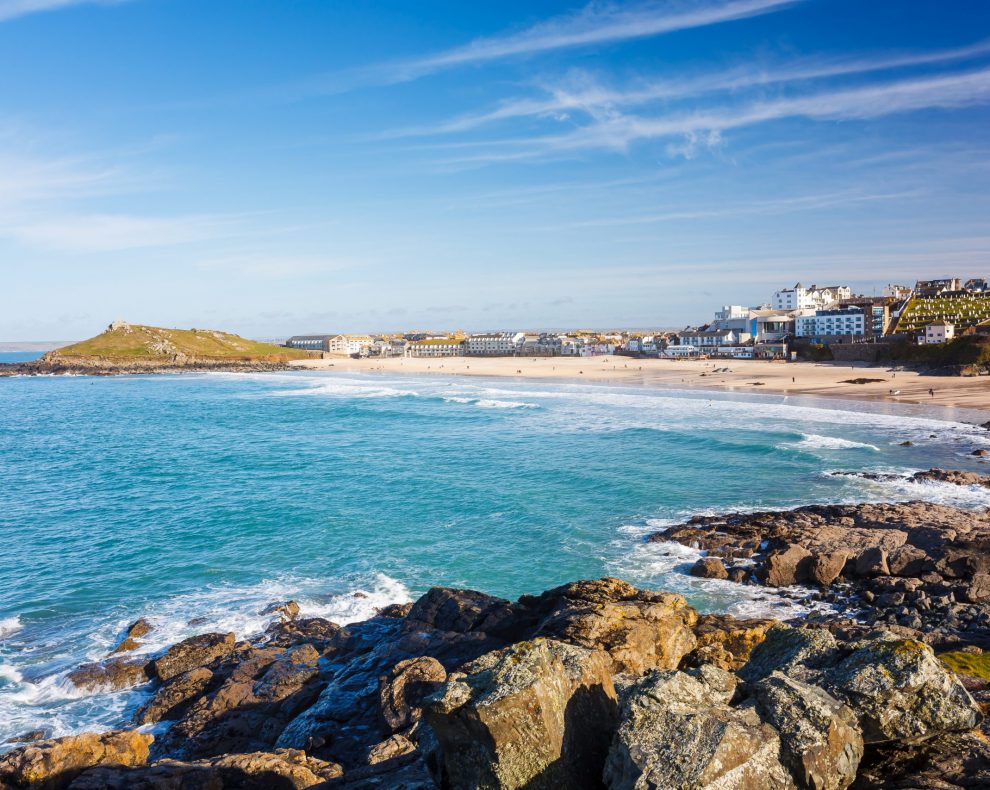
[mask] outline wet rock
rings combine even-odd
[[[320,654],[310,644],[304,644],[286,650],[271,664],[254,686],[253,693],[257,699],[268,702],[281,700],[298,690],[317,675]]]
[[[888,553],[881,547],[871,547],[860,553],[855,562],[855,571],[857,576],[864,577],[889,576],[890,572],[888,564]]]
[[[273,623],[266,629],[265,635],[266,645],[278,647],[289,647],[300,644],[309,644],[322,651],[326,650],[334,645],[342,629],[336,624],[323,618],[305,618],[292,620],[280,620]]]
[[[145,683],[151,678],[150,666],[147,661],[118,658],[96,663],[86,664],[69,673],[67,677],[76,687],[89,691],[110,690],[117,690]]]
[[[780,735],[784,760],[800,786],[824,790],[842,790],[853,782],[864,751],[864,745],[856,717],[851,709],[821,689],[787,677],[779,673],[775,673],[756,683],[753,690],[758,710],[763,720],[774,727]]]
[[[25,744],[45,740],[48,734],[43,730],[38,729],[25,732],[9,738],[3,742],[7,744]]]
[[[448,588],[433,588],[413,604],[406,618],[412,626],[457,633],[472,631],[488,633],[499,630],[499,625],[511,617],[513,607],[509,601],[472,590],[463,590]]]
[[[412,602],[406,603],[393,603],[381,608],[377,612],[378,616],[388,618],[396,618],[401,619],[406,617],[412,609]]]
[[[173,678],[162,686],[151,700],[139,709],[134,720],[140,724],[150,724],[163,720],[179,718],[192,701],[205,693],[214,678],[214,673],[205,667],[200,667]]]
[[[728,572],[722,560],[716,557],[702,557],[694,564],[690,570],[690,574],[695,577],[715,579],[728,579]]]
[[[300,606],[296,601],[292,600],[282,603],[271,603],[260,612],[261,615],[277,615],[285,620],[295,620],[298,616],[300,612]]]
[[[343,775],[339,766],[309,757],[303,751],[281,750],[274,753],[263,752],[225,755],[207,760],[189,761],[163,760],[148,766],[129,768],[120,766],[91,769],[80,776],[71,786],[71,790],[215,790],[300,790],[324,784]]]
[[[611,660],[606,653],[546,639],[537,639],[485,655],[450,676],[443,688],[428,701],[426,717],[440,747],[441,772],[447,787],[456,788],[495,787],[504,788],[578,788],[596,786],[617,720],[618,704],[611,676]]]
[[[822,587],[828,587],[841,575],[849,556],[846,551],[840,550],[829,552],[823,552],[813,555],[808,566],[808,582]]]
[[[379,677],[379,696],[381,712],[386,726],[392,733],[405,729],[418,721],[422,714],[422,700],[436,691],[439,685],[447,679],[447,672],[441,663],[432,657],[424,656],[398,662],[387,674]]]
[[[779,758],[781,744],[777,731],[761,721],[754,708],[732,708],[724,703],[724,697],[705,683],[679,672],[654,671],[648,674],[629,691],[622,707],[621,723],[610,749],[603,776],[609,790],[638,790],[645,788],[742,788],[768,790],[795,787],[793,780]]]
[[[30,787],[39,790],[60,790],[67,787],[85,769],[102,764],[141,765],[147,760],[153,736],[131,731],[116,731],[100,734],[89,733],[43,741],[19,748],[0,756],[0,787],[5,783],[13,788]]]
[[[966,486],[973,485],[977,486],[990,487],[990,476],[977,473],[954,470],[944,470],[937,467],[932,469],[916,473],[910,478],[915,481],[928,481],[943,482]]]
[[[153,672],[160,680],[165,681],[195,668],[203,666],[222,656],[231,653],[235,646],[235,634],[209,633],[192,637],[174,645],[151,664]]]
[[[763,575],[767,585],[776,587],[789,586],[807,581],[811,564],[811,552],[798,544],[790,544],[767,555],[763,568]]]

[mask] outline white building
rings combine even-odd
[[[358,354],[372,346],[373,340],[370,336],[364,335],[336,335],[328,340],[327,349],[330,353],[348,355]]]
[[[754,337],[757,343],[775,343],[795,333],[795,319],[791,312],[786,310],[755,310],[752,315],[751,322],[751,334],[755,333]]]
[[[411,357],[445,357],[464,356],[465,341],[448,338],[442,339],[428,339],[416,341],[412,341],[407,344],[407,355]]]
[[[848,336],[861,336],[865,334],[865,316],[862,308],[849,307],[833,310],[817,310],[814,314],[796,316],[795,321],[795,335],[799,337]]]
[[[954,338],[954,324],[942,320],[938,320],[928,325],[925,329],[921,339],[923,344],[939,344],[944,343]]]
[[[699,331],[695,330],[685,331],[678,334],[678,340],[681,345],[688,345],[708,349],[713,349],[719,346],[729,346],[738,345],[749,340],[751,336],[747,333],[731,329],[721,329],[710,331]]]
[[[699,356],[701,352],[699,348],[692,345],[668,345],[664,350],[660,352],[660,357],[670,357],[675,358],[694,357]]]
[[[465,342],[465,354],[469,356],[511,356],[516,352],[513,333],[499,332],[497,333],[482,333],[469,335]]]
[[[851,298],[852,294],[851,289],[847,286],[824,286],[820,287],[814,284],[808,288],[804,287],[801,283],[797,283],[793,288],[780,290],[774,293],[772,309],[779,310],[823,309],[837,300]]]
[[[721,310],[715,312],[715,321],[727,321],[739,319],[748,319],[750,311],[749,307],[738,305],[723,305]]]

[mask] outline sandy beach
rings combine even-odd
[[[990,418],[990,377],[973,378],[925,376],[912,371],[862,365],[853,366],[806,362],[787,363],[752,360],[698,360],[632,359],[615,355],[589,358],[459,357],[431,359],[419,358],[358,359],[342,358],[299,361],[293,365],[306,368],[343,371],[472,376],[517,377],[532,379],[569,379],[588,382],[636,384],[651,386],[815,396],[981,410]],[[875,379],[869,382],[851,383],[860,379]]]

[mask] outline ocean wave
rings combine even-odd
[[[266,397],[332,396],[359,399],[376,399],[383,398],[416,397],[420,395],[419,391],[378,384],[343,380],[339,381],[307,381],[306,386],[290,389],[273,390],[265,393]]]
[[[971,509],[990,508],[990,488],[979,485],[963,485],[937,480],[911,480],[910,475],[919,470],[894,470],[885,468],[868,470],[872,473],[887,475],[882,479],[868,479],[855,474],[847,476],[846,480],[855,481],[861,484],[860,492],[850,498],[849,502],[859,502],[864,501],[863,490],[877,494],[872,499],[881,498],[888,501],[920,500],[936,504]]]
[[[814,434],[802,434],[803,438],[799,441],[784,446],[805,450],[835,450],[858,449],[866,449],[876,452],[880,452],[880,448],[871,444],[836,437]]]
[[[537,404],[520,401],[510,401],[487,398],[483,398],[460,396],[443,396],[445,402],[469,405],[473,405],[479,408],[494,409],[501,409],[538,408]]]
[[[0,637],[4,637],[17,631],[22,628],[22,624],[18,616],[0,619]]]

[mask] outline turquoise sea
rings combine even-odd
[[[805,604],[753,588],[693,579],[685,571],[698,554],[684,547],[644,543],[643,535],[693,513],[791,506],[805,503],[919,498],[973,507],[990,506],[990,492],[951,486],[872,482],[827,474],[835,470],[911,471],[936,465],[986,471],[971,450],[990,446],[990,432],[961,421],[965,417],[890,406],[514,380],[302,373],[114,377],[21,377],[0,379],[0,741],[37,727],[56,735],[120,724],[142,692],[82,694],[65,682],[65,671],[105,656],[126,624],[143,615],[157,625],[143,649],[147,654],[190,634],[223,628],[248,637],[268,622],[259,612],[270,602],[296,598],[306,613],[345,622],[367,617],[380,605],[417,596],[433,584],[465,585],[512,598],[578,578],[614,574],[639,585],[683,591],[699,608],[799,617]]]

